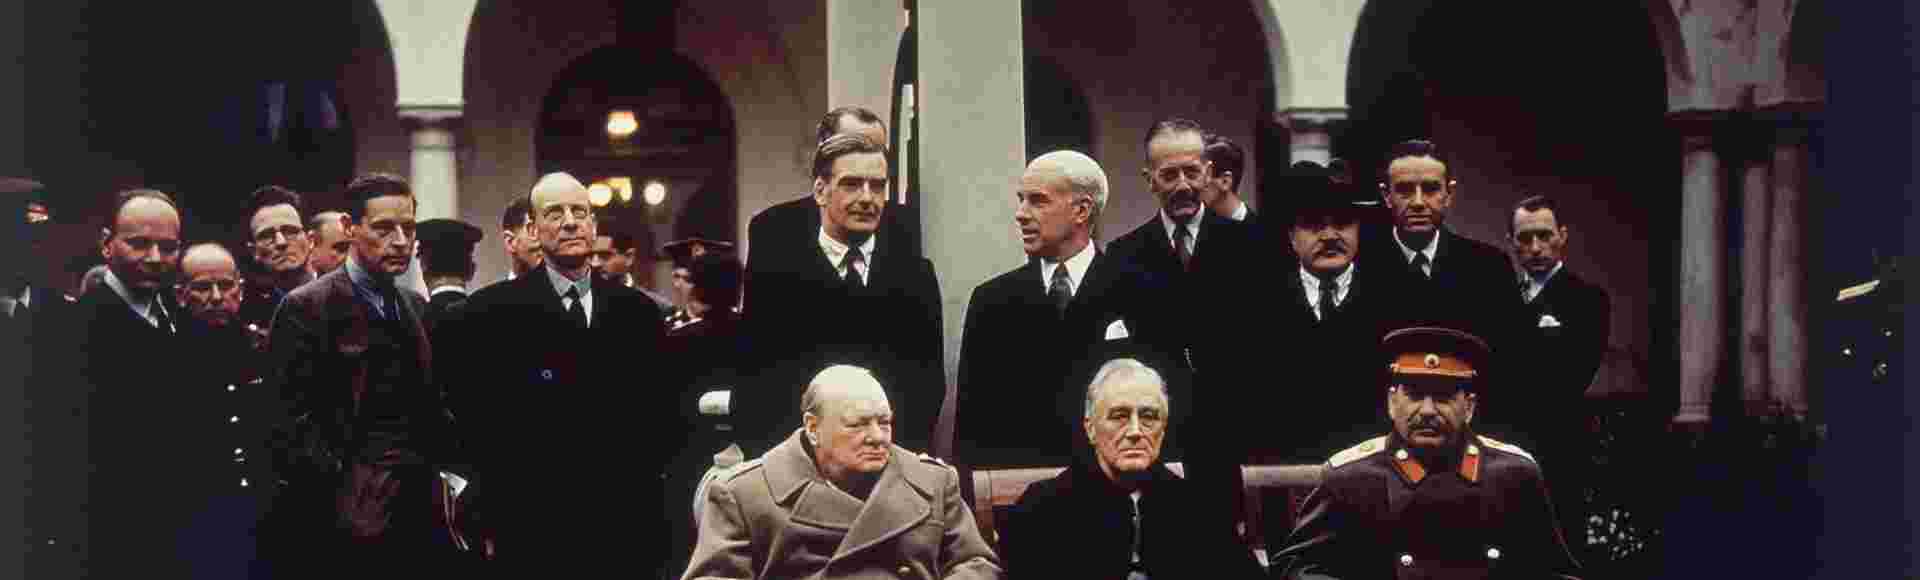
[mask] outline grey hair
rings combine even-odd
[[[821,414],[822,401],[819,392],[821,385],[841,379],[859,377],[878,383],[878,379],[867,369],[852,365],[840,364],[827,367],[813,377],[803,392],[801,398],[801,410],[803,414],[813,414],[817,416]]]
[[[1092,380],[1087,387],[1084,398],[1084,417],[1091,418],[1100,389],[1108,380],[1139,374],[1150,378],[1159,386],[1162,396],[1167,399],[1170,412],[1171,399],[1164,377],[1153,368],[1133,358],[1117,358],[1104,363],[1096,372]]]
[[[1101,216],[1108,199],[1109,186],[1107,176],[1096,160],[1082,153],[1071,150],[1056,150],[1036,157],[1028,166],[1036,165],[1045,162],[1057,167],[1068,182],[1070,189],[1075,196],[1085,196],[1093,202],[1093,208],[1090,214],[1091,234],[1097,238]]]

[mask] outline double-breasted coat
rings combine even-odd
[[[694,555],[682,579],[754,579],[1003,578],[1000,560],[981,535],[959,492],[960,482],[955,468],[894,444],[888,464],[864,502],[840,490],[821,478],[799,429],[760,458],[739,465],[707,488]]]

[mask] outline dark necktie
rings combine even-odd
[[[843,261],[846,271],[843,277],[844,282],[851,288],[863,288],[864,283],[857,266],[865,260],[859,247],[850,247],[848,252]]]
[[[382,314],[385,320],[392,321],[396,321],[400,319],[398,311],[400,299],[396,289],[392,287],[383,287],[380,291],[382,295],[382,299],[384,303],[382,307]]]
[[[1337,306],[1335,302],[1338,288],[1338,279],[1327,279],[1320,282],[1319,287],[1318,311],[1320,320],[1324,322],[1331,320],[1337,312]]]
[[[1410,266],[1413,272],[1424,278],[1429,278],[1431,277],[1426,268],[1430,263],[1429,259],[1426,254],[1417,252],[1414,256]]]
[[[1192,252],[1189,241],[1190,233],[1184,225],[1177,225],[1174,229],[1174,243],[1176,256],[1180,262],[1183,270],[1190,271],[1192,258]]]
[[[1053,301],[1058,315],[1063,316],[1072,300],[1072,295],[1070,275],[1065,264],[1061,263],[1055,266],[1048,289],[1048,295]]]
[[[577,287],[570,287],[564,297],[569,301],[568,313],[573,323],[579,328],[589,328],[589,322],[579,293]]]
[[[157,296],[154,303],[150,306],[150,310],[154,316],[156,321],[156,325],[161,332],[169,334],[174,334],[174,326],[172,321],[162,306]]]
[[[1145,576],[1146,566],[1142,550],[1144,542],[1139,506],[1137,500],[1132,502],[1132,513],[1133,537],[1130,567],[1131,573],[1129,578],[1141,578]]]

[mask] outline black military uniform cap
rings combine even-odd
[[[1490,371],[1492,351],[1485,341],[1472,334],[1453,329],[1437,327],[1410,327],[1389,332],[1382,340],[1382,352],[1388,356],[1388,372],[1397,380],[1428,378],[1441,379],[1452,379],[1463,388],[1473,389],[1476,384],[1484,381]]]
[[[731,252],[734,246],[731,242],[707,239],[699,237],[693,237],[670,242],[663,247],[664,253],[672,260],[676,267],[689,267],[692,263],[694,258],[709,252]]]
[[[461,221],[448,219],[431,219],[418,223],[417,228],[419,241],[423,249],[429,253],[440,252],[469,253],[484,237],[483,231],[479,228]]]
[[[1295,164],[1283,178],[1288,185],[1289,196],[1296,221],[1305,220],[1311,223],[1333,216],[1345,217],[1349,221],[1358,221],[1369,207],[1367,203],[1368,197],[1363,190],[1350,184],[1339,183],[1332,180],[1327,170],[1309,161],[1303,161]]]

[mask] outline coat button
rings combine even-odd
[[[912,573],[912,569],[910,566],[903,564],[896,569],[896,573],[902,576],[906,576]]]
[[[229,384],[226,388],[227,391],[231,392],[236,391],[236,385]]]
[[[1410,567],[1413,563],[1413,557],[1409,554],[1402,554],[1399,558],[1399,563],[1404,567]]]
[[[1409,455],[1405,449],[1400,449],[1395,452],[1394,456],[1395,460],[1404,461],[1408,459]]]
[[[1496,547],[1489,547],[1486,552],[1487,559],[1496,560],[1501,557],[1501,551]]]
[[[230,416],[229,421],[229,423],[237,423],[239,419],[240,418],[236,415],[234,416]]]
[[[543,369],[541,372],[541,377],[545,380],[553,380],[553,371],[549,369]]]
[[[249,487],[249,482],[245,477],[241,478],[239,483],[240,487]]]

